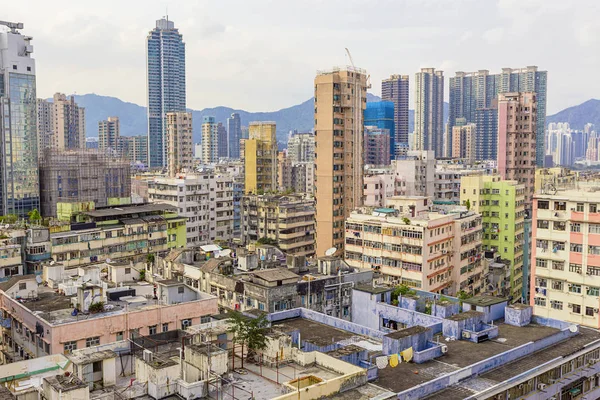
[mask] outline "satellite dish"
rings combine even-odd
[[[51,260],[50,263],[51,266],[55,264],[55,261],[53,260]]]
[[[42,283],[42,279],[41,276],[37,275],[36,277],[36,281],[39,285],[40,284]]]
[[[108,257],[106,260],[107,263],[110,263],[111,261],[110,257],[109,259]]]
[[[569,331],[573,333],[577,333],[578,331],[578,326],[576,325],[570,325],[568,329],[569,329]]]
[[[336,253],[337,249],[336,247],[331,247],[333,248],[329,248],[325,253],[326,256],[332,256]]]

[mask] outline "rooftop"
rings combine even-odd
[[[357,290],[370,293],[373,294],[377,294],[389,292],[394,290],[394,288],[390,287],[379,286],[365,285],[356,285],[353,290]]]
[[[257,271],[253,271],[251,274],[261,279],[266,281],[271,282],[282,280],[293,279],[300,279],[299,275],[295,274],[295,273],[284,268],[277,268],[275,269],[270,269]]]
[[[301,340],[310,342],[318,346],[324,346],[354,337],[355,335],[349,332],[339,329],[304,318],[293,318],[273,323],[273,327],[283,332],[288,333],[298,330],[300,332]]]
[[[84,212],[83,214],[93,217],[116,217],[124,215],[146,213],[150,212],[165,211],[165,212],[170,211],[175,212],[177,211],[177,207],[166,204],[156,203],[147,204],[134,206],[123,206],[111,208],[102,209],[98,209],[93,211]]]
[[[88,384],[83,383],[76,375],[72,374],[68,376],[58,375],[44,378],[44,381],[48,382],[56,391],[61,392],[65,392],[84,388],[88,388]]]
[[[484,307],[502,303],[504,302],[508,302],[508,299],[489,295],[479,295],[462,301],[471,305],[480,306]]]
[[[21,275],[13,276],[9,279],[6,281],[0,283],[0,290],[5,291],[9,290],[12,287],[16,284],[21,281],[31,279],[35,281],[36,277],[33,273],[29,275]]]
[[[529,342],[535,342],[558,333],[559,329],[533,324],[522,327],[518,327],[502,323],[498,323],[499,333],[498,337],[492,340],[480,343],[475,343],[463,340],[446,341],[442,335],[438,336],[440,342],[448,346],[448,352],[439,358],[421,364],[409,363],[401,363],[395,368],[386,368],[379,371],[379,377],[375,384],[396,393],[409,389],[415,386],[468,366],[517,347]],[[600,339],[600,332],[594,332],[594,335],[588,335],[583,339],[586,344],[592,341],[592,336]],[[525,357],[525,360],[538,360],[540,352]],[[583,337],[579,335],[566,341],[567,343]],[[464,393],[460,399],[465,399]],[[562,354],[570,354],[566,351]],[[403,379],[397,379],[400,375]]]
[[[417,325],[410,327],[393,332],[386,335],[384,336],[392,339],[398,339],[414,335],[425,332],[432,329],[418,325]]]

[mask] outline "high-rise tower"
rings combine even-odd
[[[242,137],[241,122],[239,113],[232,113],[231,116],[227,120],[227,126],[228,144],[229,152],[228,157],[234,159],[240,159],[240,140]]]
[[[367,74],[365,70],[351,67],[318,72],[314,82],[315,94],[315,183],[317,238],[317,256],[323,256],[328,248],[335,247],[341,251],[344,247],[344,224],[351,211],[362,204],[363,192],[363,135],[364,131],[363,114],[366,108]]]
[[[386,101],[390,101],[394,103],[394,135],[395,149],[389,149],[397,156],[405,155],[409,145],[409,79],[409,75],[391,75],[389,78],[382,81],[382,100]]]
[[[0,160],[0,209],[2,215],[13,214],[26,218],[29,211],[40,208],[39,190],[37,122],[35,61],[32,57],[33,48],[30,37],[21,35],[17,30],[23,28],[23,24],[17,23],[0,22],[0,41],[0,145],[2,149],[2,156]]]
[[[415,141],[414,146],[416,150],[433,150],[435,153],[435,157],[444,157],[444,152],[443,136],[444,132],[443,104],[444,100],[444,80],[443,71],[437,71],[433,68],[422,68],[420,72],[415,74]]]
[[[185,45],[181,35],[174,25],[174,21],[169,21],[168,17],[156,21],[156,27],[147,35],[147,82],[148,104],[148,138],[149,148],[148,155],[150,168],[161,168],[167,165],[166,146],[166,113],[171,112],[186,112],[185,55]]]

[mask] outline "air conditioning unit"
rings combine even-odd
[[[462,331],[462,338],[466,339],[470,339],[471,337],[471,336],[470,332],[466,331]]]
[[[152,351],[148,350],[143,350],[143,360],[148,363],[152,362],[153,360],[153,355]]]
[[[445,354],[448,352],[448,348],[447,345],[442,345],[441,347],[441,351],[444,355]]]
[[[442,254],[446,254],[447,252],[447,250],[442,250]]]
[[[568,308],[572,308],[573,305],[570,303],[568,304]]]
[[[542,390],[546,389],[547,385],[544,383],[539,383],[537,387],[539,389],[537,390]]]

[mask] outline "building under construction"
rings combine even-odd
[[[57,217],[57,203],[71,203],[94,202],[94,208],[120,204],[129,203],[131,195],[131,188],[130,165],[128,161],[96,149],[80,149],[68,150],[46,149],[39,163],[41,214],[45,217]]]

